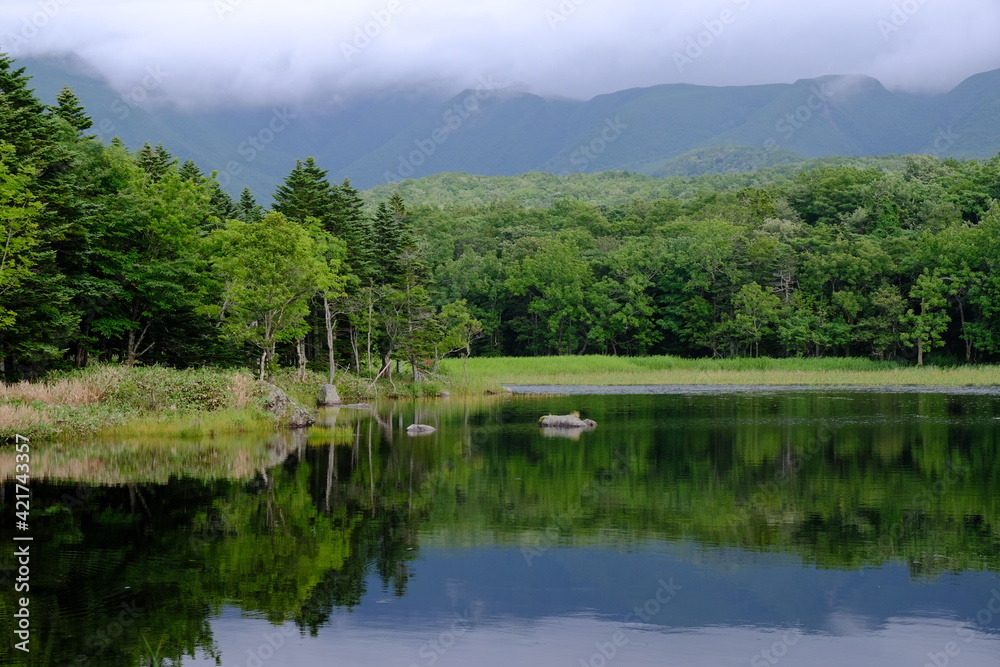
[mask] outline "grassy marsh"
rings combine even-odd
[[[908,386],[1000,386],[1000,365],[935,366],[917,366],[855,358],[781,359],[756,358],[714,359],[683,359],[675,357],[639,357],[581,356],[576,357],[476,358],[467,360],[470,379],[466,384],[461,359],[446,359],[441,368],[451,380],[456,392],[471,394],[498,389],[506,384],[623,385],[652,384],[683,385],[798,385],[804,386],[849,385],[877,387]]]

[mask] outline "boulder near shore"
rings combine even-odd
[[[313,415],[294,402],[284,391],[275,385],[268,383],[264,383],[267,392],[266,405],[267,410],[274,414],[280,424],[294,429],[307,427],[316,422]]]
[[[338,406],[343,405],[337,389],[334,384],[323,384],[319,391],[317,399],[317,406],[319,407]]]
[[[596,422],[590,419],[581,419],[578,415],[548,415],[544,416],[539,419],[539,426],[545,428],[584,429],[592,429],[597,426]]]

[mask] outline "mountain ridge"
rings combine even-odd
[[[926,153],[964,159],[992,157],[1000,151],[1000,69],[973,75],[945,94],[921,95],[892,91],[866,75],[831,75],[785,83],[714,87],[679,83],[621,90],[582,101],[554,99],[511,89],[469,89],[444,100],[433,94],[388,93],[342,102],[329,108],[288,106],[227,111],[148,107],[144,101],[162,96],[154,81],[121,94],[68,60],[22,60],[16,64],[25,67],[40,98],[50,104],[61,86],[70,84],[95,122],[94,130],[106,141],[117,135],[134,150],[144,142],[163,143],[177,158],[194,160],[205,172],[217,171],[223,187],[235,194],[247,184],[263,202],[299,159],[312,155],[336,182],[348,177],[359,189],[434,174],[456,172],[505,176],[538,171],[556,174],[624,170],[651,175],[683,175],[686,163],[694,173],[722,173],[752,165],[784,164],[798,155],[804,159],[837,156],[864,157],[889,154]],[[691,162],[691,155],[711,156],[722,158]]]

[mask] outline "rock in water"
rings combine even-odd
[[[582,419],[575,415],[547,415],[539,418],[539,426],[545,428],[584,429],[593,429],[598,425],[591,419]]]
[[[406,432],[410,435],[424,435],[432,433],[436,431],[436,428],[427,425],[419,424],[414,424],[407,427]]]
[[[279,424],[294,428],[301,428],[309,426],[315,423],[315,418],[307,411],[290,399],[285,392],[275,385],[268,383],[264,383],[267,390],[266,409],[277,417]]]
[[[320,389],[317,399],[317,404],[319,407],[334,406],[339,406],[342,402],[336,387],[332,384],[323,384]]]

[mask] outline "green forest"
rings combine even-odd
[[[933,156],[908,156],[693,179],[656,179],[623,173],[553,177],[537,174],[492,181],[449,174],[361,194],[349,181],[331,184],[317,161],[303,156],[264,207],[248,189],[235,199],[191,161],[176,160],[162,144],[131,149],[116,139],[106,146],[88,132],[93,122],[69,87],[47,106],[32,92],[28,72],[0,54],[0,371],[10,381],[99,361],[177,366],[250,366],[263,378],[284,365],[387,377],[402,360],[416,379],[447,354],[506,356],[590,354],[712,356],[852,356],[935,363],[996,361],[1000,346],[1000,155],[988,161],[941,160]]]

